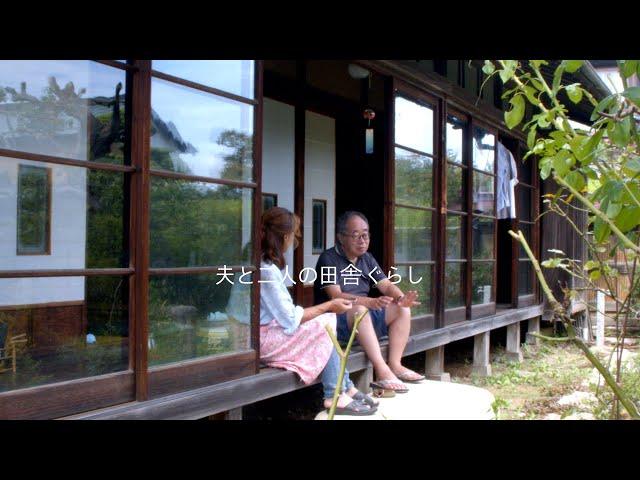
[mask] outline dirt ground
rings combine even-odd
[[[450,373],[452,382],[469,384],[489,390],[495,397],[494,410],[498,419],[526,419],[549,420],[572,419],[602,419],[611,418],[611,397],[608,389],[583,353],[573,344],[541,341],[538,345],[522,345],[523,361],[519,363],[509,363],[504,356],[504,332],[492,332],[491,355],[492,373],[490,377],[482,378],[471,373],[473,339],[449,344],[445,350],[445,370]],[[243,409],[243,418],[249,420],[312,420],[322,408],[322,388],[317,385],[248,406]],[[640,338],[627,339],[624,358],[635,364],[633,376],[629,380],[640,386]],[[421,353],[406,358],[404,362],[406,366],[423,373],[425,354]],[[612,350],[613,338],[608,338],[604,348],[594,350],[605,361]],[[551,335],[551,328],[540,333]],[[630,388],[637,389],[636,384],[630,383]],[[622,411],[622,418],[626,418],[626,412]]]

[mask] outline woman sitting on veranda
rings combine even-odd
[[[310,384],[320,375],[324,391],[324,407],[330,409],[336,386],[341,362],[326,329],[327,324],[335,333],[336,325],[336,313],[346,312],[353,307],[348,299],[339,298],[308,308],[295,305],[285,285],[282,271],[285,267],[284,254],[300,237],[298,216],[283,208],[273,207],[264,213],[262,219],[262,257],[260,275],[260,359],[268,366],[295,371],[305,384]],[[377,402],[367,395],[357,390],[346,371],[335,414],[348,415],[371,415],[377,410]]]

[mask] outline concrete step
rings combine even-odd
[[[464,384],[426,380],[418,384],[407,384],[410,392],[402,394],[397,394],[392,398],[380,398],[380,406],[375,414],[367,416],[350,416],[336,415],[335,420],[443,420],[447,419],[456,420],[490,420],[495,418],[492,406],[495,398],[488,390]],[[316,416],[315,420],[327,420],[327,411],[323,410]]]

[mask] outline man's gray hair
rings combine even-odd
[[[356,211],[346,211],[339,216],[337,220],[337,233],[347,234],[346,227],[347,222],[354,216],[358,216],[369,225],[368,219],[366,217],[363,213]]]

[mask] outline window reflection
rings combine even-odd
[[[490,215],[494,215],[495,211],[494,190],[495,177],[475,171],[473,173],[473,187],[472,206],[474,214]]]
[[[398,96],[395,101],[395,143],[407,147],[429,154],[433,154],[433,133],[434,111],[430,108]]]
[[[395,215],[395,257],[396,261],[427,260],[431,260],[431,247],[432,233],[431,228],[432,212],[430,211],[397,207]]]
[[[401,204],[425,207],[432,206],[433,184],[433,159],[427,156],[419,155],[400,148],[395,148],[395,157],[396,201]]]
[[[0,392],[126,370],[129,363],[128,318],[128,299],[129,283],[126,277],[53,277],[49,278],[22,278],[0,279]]]
[[[484,129],[475,127],[473,137],[473,167],[480,170],[490,173],[494,173],[495,151],[495,136],[486,132]]]
[[[464,271],[466,268],[466,263],[445,263],[445,289],[444,293],[445,297],[445,308],[454,308],[464,306],[464,290],[463,285]]]
[[[128,247],[126,239],[128,224],[128,195],[125,188],[125,174],[117,172],[90,170],[81,167],[29,161],[0,156],[0,269],[7,270],[110,268],[128,267]],[[27,167],[50,175],[50,191],[48,195],[31,195],[28,206],[19,196],[19,172]],[[42,241],[40,234],[48,232],[35,229],[40,227],[42,218],[34,214],[48,214],[44,221],[49,233],[46,255],[36,255],[42,251],[31,248],[26,250],[24,242],[30,243],[32,237]],[[22,194],[28,193],[22,187]]]
[[[463,163],[463,136],[465,123],[455,117],[449,116],[446,127],[446,152],[447,160],[451,162]]]
[[[473,259],[495,259],[494,252],[495,219],[478,217],[473,217],[472,222]]]
[[[0,60],[0,75],[0,148],[74,159],[119,164],[125,163],[125,99],[126,71],[89,61],[32,61]]]
[[[493,282],[494,262],[474,262],[472,266],[472,305],[491,303],[494,297],[492,288]]]
[[[194,175],[245,181],[252,181],[253,107],[245,104],[162,80],[153,78],[152,87],[151,164],[152,168]]]
[[[154,177],[151,186],[151,211],[150,234],[151,266],[155,268],[210,266],[248,264],[251,260],[252,218],[252,200],[253,190],[228,186]]]
[[[229,274],[228,281],[215,274],[199,275],[177,275],[152,277],[150,281],[149,298],[149,365],[157,365],[247,349],[250,345],[251,285],[240,284],[240,274]],[[253,280],[250,274],[242,278],[242,282],[249,283]]]
[[[248,98],[254,98],[254,60],[153,60],[151,69],[198,83],[241,96]]]
[[[398,266],[394,273],[400,275],[402,280],[396,285],[404,292],[415,290],[418,294],[418,300],[421,304],[411,308],[411,312],[413,317],[430,313],[433,313],[433,297],[431,294],[431,288],[433,273],[433,265],[412,265],[409,273],[409,266]]]

